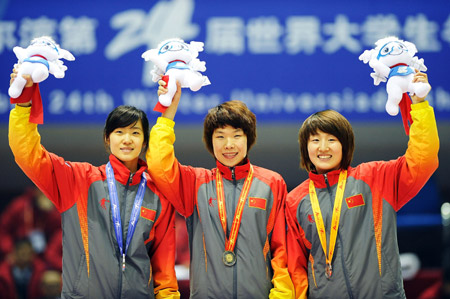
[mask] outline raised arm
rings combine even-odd
[[[31,103],[30,98],[33,93],[31,90],[36,87],[29,77],[24,77],[27,81],[26,87],[19,98],[15,108],[11,110],[9,124],[9,131],[8,135],[10,147],[14,155],[16,162],[24,172],[55,205],[60,212],[63,212],[73,204],[72,200],[75,196],[64,196],[74,192],[71,188],[75,185],[73,181],[74,173],[72,167],[61,158],[46,151],[40,142],[40,136],[37,129],[37,124],[29,122],[31,107]],[[11,82],[15,79],[17,72],[15,71],[11,76]],[[57,187],[61,184],[61,188]]]
[[[379,176],[379,186],[384,186],[384,192],[386,199],[397,211],[421,190],[438,166],[439,139],[434,111],[433,109],[424,98],[420,98],[415,95],[411,97],[412,102],[411,109],[412,124],[410,130],[408,146],[405,155],[396,160],[390,161],[381,166],[386,168],[377,170],[382,171],[388,175]],[[413,82],[421,82],[428,83],[428,79],[426,73],[416,72]],[[395,179],[395,183],[392,185],[392,175]]]
[[[182,215],[186,217],[190,216],[194,211],[195,199],[194,187],[196,178],[193,167],[181,165],[176,158],[173,145],[175,141],[174,124],[174,120],[181,94],[181,86],[177,82],[177,91],[174,96],[172,103],[158,119],[156,124],[153,127],[150,134],[150,145],[147,151],[146,157],[151,176],[157,187],[174,206],[177,211]],[[158,95],[167,91],[164,81],[159,81],[160,86],[158,91]]]

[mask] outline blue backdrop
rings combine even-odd
[[[177,122],[201,122],[208,109],[220,102],[231,99],[240,99],[246,102],[257,115],[259,123],[297,123],[314,111],[330,108],[341,112],[351,120],[369,122],[400,121],[400,116],[391,117],[383,110],[386,98],[385,83],[375,87],[370,76],[371,68],[357,59],[364,50],[373,48],[374,42],[382,37],[394,35],[414,43],[419,50],[417,57],[424,58],[433,89],[429,97],[435,109],[438,120],[450,120],[450,81],[447,73],[450,69],[450,4],[449,0],[407,1],[338,1],[332,0],[312,1],[252,1],[169,0],[165,1],[85,1],[21,1],[3,0],[0,5],[0,79],[0,122],[6,124],[10,107],[7,91],[9,75],[16,58],[11,49],[17,45],[26,47],[32,38],[41,35],[51,35],[62,47],[73,53],[76,58],[74,62],[64,61],[68,68],[65,79],[56,79],[52,76],[41,84],[46,123],[103,123],[108,112],[119,104],[133,104],[156,116],[152,109],[156,101],[156,88],[149,73],[153,65],[140,57],[143,52],[169,37],[179,37],[187,41],[204,41],[205,49],[198,57],[206,63],[208,76],[212,84],[195,93],[184,90]]]

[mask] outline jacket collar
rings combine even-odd
[[[124,185],[126,185],[130,177],[131,173],[131,171],[116,157],[112,154],[110,154],[109,159],[109,160],[114,171],[114,175],[116,180],[120,183]],[[141,182],[142,173],[147,170],[147,166],[146,162],[140,159],[138,161],[138,167],[139,167],[135,174],[133,176],[132,181],[129,185],[134,185],[139,184],[140,180]]]
[[[318,174],[314,172],[311,171],[309,174],[309,178],[314,182],[316,188],[325,188],[327,187],[326,180],[328,181],[328,185],[331,186],[338,183],[339,178],[340,170],[334,170],[324,174]]]
[[[248,158],[244,158],[244,164],[232,167],[229,167],[224,165],[217,160],[216,161],[216,165],[223,177],[228,180],[232,180],[232,169],[234,168],[235,179],[237,180],[242,179],[247,177],[250,167],[250,163]]]

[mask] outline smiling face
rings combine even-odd
[[[342,145],[338,139],[334,136],[330,134],[318,130],[316,134],[312,134],[309,138],[307,145],[308,153],[310,161],[313,163],[318,174],[322,174],[326,173],[330,171],[339,169],[341,164],[342,158]]]
[[[106,142],[109,146],[111,153],[121,161],[132,173],[136,172],[138,165],[138,161],[141,151],[144,146],[144,132],[141,120],[138,120],[137,122],[126,127],[121,127],[114,129],[106,140]]]
[[[216,159],[224,165],[229,167],[233,167],[241,163],[247,155],[247,137],[242,129],[236,129],[231,126],[227,125],[224,127],[215,129],[212,135],[212,140],[214,155]]]

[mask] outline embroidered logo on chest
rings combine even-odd
[[[209,206],[214,207],[214,205],[213,201],[217,201],[216,200],[215,198],[210,197],[208,201]]]
[[[106,210],[106,202],[110,203],[109,202],[111,201],[104,199],[106,198],[102,198],[100,202],[101,208],[105,210]]]

